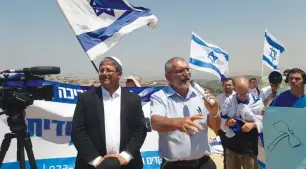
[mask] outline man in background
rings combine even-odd
[[[290,70],[289,69],[285,69],[287,70],[284,70],[283,75],[285,77],[287,77],[287,73],[288,74]]]
[[[130,74],[132,75],[128,75],[130,76],[123,78],[126,79],[126,87],[141,87],[141,79],[142,81],[141,77],[135,74]]]
[[[282,82],[282,75],[278,71],[274,71],[270,73],[268,77],[270,85],[261,89],[261,98],[263,102],[265,107],[270,105],[271,103],[275,98],[279,90],[280,86]]]
[[[261,94],[260,90],[258,86],[258,83],[256,78],[252,78],[250,79],[249,80],[249,93],[252,94],[253,97],[257,99],[260,98],[260,94]]]
[[[219,102],[220,106],[220,110],[221,112],[224,102],[227,98],[235,93],[234,90],[234,82],[232,78],[228,78],[221,83],[223,83],[222,87],[223,87],[224,92],[216,96],[216,100]],[[223,149],[224,163],[224,169],[226,169],[226,152],[225,137],[225,133],[221,128],[218,132],[218,134],[220,137]]]
[[[257,154],[258,156],[258,138],[259,134],[262,130],[262,116],[261,114],[264,106],[261,100],[256,98],[249,93],[249,82],[246,78],[242,77],[237,77],[235,80],[234,85],[236,93],[225,100],[222,110],[222,129],[226,132],[225,136],[226,152],[226,165],[227,169],[239,169],[243,166],[243,169],[258,169]]]
[[[272,106],[283,107],[288,107],[305,108],[306,106],[306,93],[305,89],[306,79],[306,74],[303,70],[296,68],[292,69],[291,69],[287,75],[286,79],[286,83],[289,83],[290,89],[282,93],[273,101]]]

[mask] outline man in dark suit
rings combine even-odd
[[[118,169],[142,169],[143,165],[140,153],[140,149],[146,137],[146,127],[140,97],[130,91],[121,90],[119,83],[120,78],[122,74],[122,65],[119,59],[112,57],[106,57],[100,62],[99,69],[99,79],[101,83],[101,87],[93,89],[79,95],[73,118],[71,136],[73,142],[78,152],[75,167],[77,169],[92,169],[96,168],[101,169]]]

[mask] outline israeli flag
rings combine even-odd
[[[279,68],[278,69],[279,58],[280,54],[284,52],[285,51],[285,47],[266,30],[265,31],[265,35],[264,48],[263,59],[263,63],[271,69],[273,70],[277,70],[278,72]]]
[[[135,7],[133,6],[125,0],[57,0],[57,2],[67,20],[77,37],[84,50],[92,61],[99,56],[106,52],[122,39],[126,35],[136,29],[141,27],[145,25],[149,25],[151,27],[155,27],[157,22],[157,18],[149,11],[151,10],[141,7]]]
[[[197,70],[202,71],[208,72],[215,75],[221,80],[225,80],[229,74],[229,70],[228,65],[229,57],[227,53],[224,50],[217,46],[213,44],[208,43],[201,39],[198,35],[193,32],[192,31],[192,36],[191,47],[189,63],[190,67]]]

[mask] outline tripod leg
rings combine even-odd
[[[20,166],[20,169],[25,169],[25,161],[24,146],[25,146],[23,136],[22,138],[19,134],[17,137],[17,158],[19,162]]]
[[[11,143],[11,139],[13,138],[13,134],[9,133],[5,134],[5,136],[1,145],[0,154],[0,168],[1,168],[4,158],[6,154]]]
[[[25,147],[27,154],[31,169],[37,169],[37,166],[35,160],[34,153],[33,153],[31,140],[29,135],[27,132],[27,137],[26,135],[24,142],[25,140]]]

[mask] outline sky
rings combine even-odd
[[[138,74],[144,79],[164,79],[164,63],[172,57],[179,56],[189,59],[192,31],[199,35],[205,41],[219,46],[229,53],[229,68],[231,76],[240,75],[261,75],[262,69],[262,58],[264,43],[264,34],[265,28],[286,47],[286,51],[281,55],[279,66],[282,71],[287,68],[300,67],[306,70],[306,0],[268,0],[254,1],[238,0],[234,1],[198,0],[189,1],[177,0],[130,0],[129,2],[135,6],[143,6],[150,9],[159,20],[155,29],[144,27],[135,31],[124,37],[121,41],[102,56],[96,58],[95,63],[99,64],[100,60],[107,56],[116,56],[122,61],[124,76],[134,73]],[[55,0],[10,1],[0,1],[0,69],[13,69],[37,66],[60,66],[62,77],[68,75],[83,78],[98,76],[90,61],[64,17]],[[215,77],[205,72],[193,71],[193,78],[215,79]],[[269,72],[269,68],[264,68],[264,74]]]

